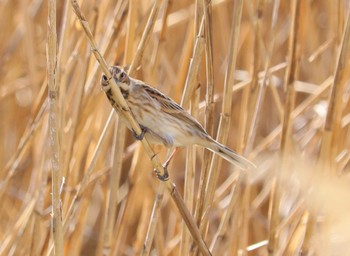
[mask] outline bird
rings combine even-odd
[[[139,140],[145,138],[152,144],[160,144],[170,148],[186,147],[192,145],[199,145],[207,149],[220,156],[241,169],[256,169],[255,164],[231,149],[213,139],[196,119],[187,112],[177,103],[172,99],[153,87],[142,81],[131,77],[127,73],[124,69],[118,66],[111,66],[109,70],[115,82],[119,88],[135,119],[140,126],[142,133],[138,136],[123,115],[120,106],[117,104],[111,88],[111,84],[104,73],[101,77],[101,86],[111,104],[119,115],[120,118],[133,133],[134,137]]]

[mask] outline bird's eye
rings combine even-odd
[[[120,75],[120,79],[123,80],[126,78],[126,75],[123,71]]]
[[[109,83],[109,81],[106,75],[103,74],[101,78],[101,85],[103,86],[107,86]]]

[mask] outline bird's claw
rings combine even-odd
[[[169,174],[167,168],[167,166],[163,166],[164,172],[164,174],[162,174],[157,170],[155,170],[155,172],[159,180],[164,181],[170,180],[169,179]]]
[[[155,169],[156,174],[159,180],[164,181],[170,180],[169,179],[168,166],[170,163],[170,162],[174,156],[174,155],[176,151],[176,149],[175,149],[170,156],[163,165],[164,174],[162,176],[159,171]]]
[[[141,127],[141,132],[142,133],[138,134],[132,129],[132,133],[134,138],[137,140],[141,140],[143,139],[146,132],[146,129],[143,127]]]

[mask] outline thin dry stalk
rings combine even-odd
[[[206,106],[205,125],[206,131],[211,135],[213,134],[214,122],[213,123],[214,114],[213,116],[214,106],[214,76],[213,57],[212,20],[212,5],[210,0],[203,0],[204,21],[205,39],[205,45],[206,67],[206,79],[207,83],[206,88]],[[204,159],[209,158],[208,154],[204,155]],[[209,167],[206,163],[205,165]]]
[[[205,40],[211,40],[206,37],[204,41],[203,34],[206,22],[210,22],[208,13],[203,13],[205,3],[201,1],[197,1],[196,16],[196,21],[195,25],[197,26],[199,25],[198,29],[198,33],[195,45],[195,49],[193,54],[194,56],[193,60],[197,59],[198,61],[191,63],[189,70],[189,72],[193,71],[194,73],[189,73],[189,75],[186,81],[189,81],[189,77],[192,81],[192,86],[194,86],[198,78],[195,74],[197,74],[199,66],[202,53],[204,49],[204,43],[211,43]],[[195,213],[197,225],[200,225],[200,214],[197,212],[201,212],[202,206],[201,202],[204,201],[200,199],[204,197],[206,192],[205,189],[206,182],[208,175],[209,171],[209,167],[210,161],[212,154],[205,151],[203,157],[202,174],[200,180],[200,186],[198,194],[199,199],[199,203],[196,204],[196,209]],[[185,96],[190,97],[186,94],[188,88],[186,83],[185,89],[182,100],[185,100]],[[210,60],[211,57],[206,55],[207,65],[211,65]],[[213,82],[213,78],[212,74],[208,73],[207,72],[207,76],[211,76],[209,82]],[[206,25],[206,29],[210,29],[209,26],[211,25]],[[196,251],[194,249],[193,254],[196,254]],[[192,63],[194,67],[191,71]],[[207,52],[207,47],[206,50],[206,54],[211,54]],[[209,117],[207,112],[206,118]],[[205,101],[208,102],[209,98]],[[205,17],[207,14],[207,20]],[[199,20],[202,16],[201,21]],[[198,43],[198,48],[196,47]],[[211,66],[209,69],[213,68]]]
[[[316,221],[311,215],[309,219],[310,220],[308,220],[305,233],[305,237],[302,243],[301,251],[304,255],[308,255],[312,250],[312,241],[313,235],[315,231],[315,227]]]
[[[137,229],[136,238],[134,243],[133,246],[135,249],[137,255],[141,255],[144,249],[145,243],[145,236],[147,236],[148,228],[150,226],[148,221],[151,219],[150,216],[153,212],[150,206],[152,202],[150,200],[146,200],[143,204],[142,213],[140,217],[140,222]],[[164,188],[163,184],[160,183],[158,184],[163,186],[162,190],[163,190],[161,194],[157,193],[157,197],[159,194],[162,198],[164,194]],[[158,225],[156,225],[160,222],[157,218],[155,226],[154,224],[153,226],[158,230]],[[158,206],[161,207],[162,203],[162,199],[160,199],[159,202]],[[159,217],[162,216],[160,215],[161,211],[159,210],[158,209]],[[154,239],[153,237],[150,241],[151,241],[155,240]],[[154,231],[150,231],[154,233],[156,232]],[[156,205],[158,204],[153,204]]]
[[[155,198],[155,202],[154,202],[152,211],[146,236],[143,249],[141,255],[146,256],[148,256],[150,252],[156,229],[157,225],[159,221],[161,204],[162,204],[164,192],[165,187],[164,187],[163,183],[159,183],[157,193]]]
[[[159,37],[160,41],[166,40],[165,39],[165,35],[167,31],[168,26],[167,25],[167,21],[171,8],[172,4],[172,0],[166,0],[164,4],[164,10],[165,8],[162,18],[162,22],[161,29]]]
[[[78,90],[75,95],[76,103],[72,111],[72,129],[71,133],[62,135],[62,137],[66,138],[67,144],[66,142],[66,147],[67,153],[65,154],[63,159],[64,161],[63,171],[62,176],[68,179],[69,177],[69,167],[70,161],[72,156],[74,143],[77,137],[77,131],[79,119],[81,112],[81,106],[83,98],[83,91],[84,87],[85,79],[79,79],[78,82]],[[88,70],[88,60],[90,57],[90,52],[87,46],[87,43],[83,43],[81,47],[85,50],[86,54],[85,55],[84,62],[82,65],[82,74],[81,72],[82,77],[86,77]],[[66,82],[66,79],[61,78],[61,82],[62,81]]]
[[[69,4],[67,0],[64,3],[62,19],[61,26],[60,25],[61,30],[61,34],[59,38],[58,47],[57,62],[57,66],[56,71],[57,69],[56,78],[56,82],[59,89],[60,96],[59,101],[59,105],[60,117],[63,122],[62,124],[63,128],[65,124],[64,122],[65,118],[64,113],[65,115],[64,106],[66,98],[66,86],[62,86],[61,83],[62,73],[64,73],[64,69],[63,71],[61,64],[63,63],[62,60],[67,58],[66,54],[68,54],[68,51],[64,51],[65,43],[66,45],[67,40],[65,40],[68,32],[67,25],[70,21],[70,19],[71,15],[68,15]],[[63,166],[62,176],[64,177],[65,175],[65,166]],[[64,159],[63,157],[63,163],[65,163]],[[63,134],[60,135],[63,136]]]
[[[105,251],[104,253],[105,245],[104,247],[105,242],[104,237],[105,237],[105,233],[107,226],[108,217],[108,213],[109,207],[108,209],[109,201],[109,197],[108,192],[110,191],[106,188],[104,188],[102,192],[103,194],[103,200],[101,210],[100,212],[101,216],[100,222],[101,222],[100,226],[100,230],[102,230],[97,234],[98,240],[95,255],[100,256],[104,255]]]
[[[180,64],[181,62],[180,68],[178,72],[178,80],[176,83],[176,88],[182,88],[186,81],[189,64],[189,60],[190,60],[193,48],[193,42],[194,38],[193,33],[193,27],[194,27],[192,23],[191,22],[188,26],[184,42],[185,42],[183,48],[181,56],[181,59]],[[170,89],[170,93],[173,95],[172,91],[176,90],[173,87],[171,91]]]
[[[299,252],[302,245],[302,243],[304,239],[307,225],[309,216],[309,212],[307,211],[305,211],[298,224],[298,225],[293,233],[293,235],[284,253],[284,255],[294,255],[298,252]]]
[[[252,75],[251,82],[248,86],[244,88],[243,93],[241,105],[241,111],[239,124],[238,141],[238,152],[241,153],[248,150],[246,146],[247,141],[250,140],[252,144],[254,139],[252,135],[253,133],[256,122],[256,117],[260,106],[262,93],[263,85],[259,86],[259,80],[258,76],[260,68],[261,63],[260,58],[260,54],[261,56],[259,45],[264,45],[261,36],[260,37],[261,31],[262,1],[258,0],[256,6],[255,14],[249,15],[252,16],[252,23],[254,31]],[[247,4],[249,13],[253,13],[253,7],[252,2]],[[246,114],[243,113],[247,110]]]
[[[117,220],[114,234],[115,242],[110,250],[108,255],[116,255],[120,249],[121,245],[123,241],[123,234],[125,238],[126,236],[125,231],[128,222],[126,221],[127,217],[127,211],[128,209],[131,213],[130,208],[130,206],[131,202],[134,197],[134,186],[131,186],[130,190],[129,188],[128,196],[125,201],[119,212],[119,217],[120,221],[118,221]]]
[[[45,111],[47,110],[48,100],[46,100],[46,102],[45,100],[36,114],[34,119],[30,121],[26,127],[24,134],[21,138],[19,144],[15,153],[14,154],[7,163],[4,169],[4,173],[6,173],[6,177],[3,179],[3,183],[0,189],[0,200],[5,196],[5,192],[7,191],[9,184],[9,182],[15,173],[15,172],[22,157],[26,148],[28,147],[34,133],[39,126],[43,118]]]
[[[125,62],[123,63],[131,63],[132,57],[134,54],[134,47],[136,26],[137,10],[136,5],[137,7],[139,1],[137,0],[131,0],[133,1],[129,1],[127,26],[128,28],[126,36],[126,40],[125,45],[126,45],[125,50],[125,58],[124,56]]]
[[[300,2],[299,0],[294,0],[292,4],[292,19],[291,32],[289,40],[289,64],[286,72],[285,79],[286,96],[286,100],[284,108],[281,139],[280,146],[282,153],[282,169],[286,169],[288,165],[287,161],[290,150],[288,147],[288,139],[290,132],[290,126],[292,121],[291,114],[293,110],[294,106],[294,82],[296,78],[297,59],[296,58],[297,55],[296,50],[298,39],[299,24]],[[269,238],[268,251],[270,255],[274,254],[278,246],[278,239],[276,231],[280,221],[279,218],[279,212],[281,187],[281,170],[276,169],[276,187],[274,191],[272,203],[270,204],[271,210],[271,217],[269,220]]]
[[[196,160],[195,155],[196,157],[196,150],[194,146],[187,148],[186,153],[186,168],[185,172],[184,193],[184,200],[190,212],[193,213],[193,209],[195,200],[194,193],[195,195],[195,180]],[[191,243],[190,238],[190,234],[186,228],[185,223],[182,223],[182,230],[180,248],[180,255],[189,255],[190,251],[190,245]],[[198,87],[194,94],[193,99],[191,103],[191,113],[194,117],[198,116],[198,106],[200,91]]]
[[[228,248],[229,251],[233,252],[234,255],[237,256],[240,254],[239,247],[239,237],[237,233],[237,230],[239,230],[241,223],[240,215],[243,209],[242,200],[238,200],[242,196],[242,188],[238,187],[243,183],[241,182],[237,182],[237,188],[234,189],[236,194],[237,200],[235,206],[235,211],[233,212],[233,216],[231,216],[232,220],[231,219],[232,224],[230,226],[231,230],[228,233],[228,238],[226,244],[226,245],[221,248],[218,248],[218,253],[222,254],[226,251],[222,248]],[[243,177],[241,174],[239,178]]]
[[[333,77],[329,77],[321,84],[320,84],[314,92],[300,104],[294,109],[291,115],[291,118],[294,119],[298,116],[302,114],[306,109],[310,107],[314,104],[319,100],[320,100],[323,95],[325,94],[332,84],[333,80]]]
[[[105,241],[104,248],[107,249],[111,248],[112,243],[113,239],[113,230],[115,222],[115,217],[117,206],[117,201],[120,196],[119,190],[120,184],[121,170],[123,159],[123,153],[120,149],[124,148],[125,142],[125,125],[119,125],[119,121],[118,124],[114,138],[115,138],[113,160],[110,177],[109,188],[110,186],[109,195],[109,201],[107,217],[107,225],[105,235]]]
[[[150,36],[154,26],[162,0],[155,0],[149,17],[141,39],[138,45],[136,53],[131,64],[128,72],[129,74],[133,74],[136,70],[141,61],[142,58],[144,53],[145,47],[147,44],[150,38]]]
[[[5,235],[5,239],[2,242],[2,244],[0,248],[0,255],[8,255],[11,248],[11,247],[16,240],[18,233],[20,233],[20,230],[23,230],[27,224],[31,217],[34,209],[37,198],[33,198],[28,204],[23,212],[18,218],[18,219],[15,224],[9,232]]]
[[[305,202],[303,201],[299,201],[290,213],[287,218],[283,219],[278,227],[277,231],[275,232],[279,235],[283,232],[288,229],[291,224],[296,223],[299,221],[304,211],[305,206]]]
[[[185,109],[187,109],[189,105],[190,100],[197,85],[197,76],[199,68],[202,58],[202,54],[204,50],[204,40],[203,36],[204,28],[204,16],[201,21],[201,23],[195,43],[192,56],[188,70],[187,76],[181,100],[181,106]]]
[[[242,199],[241,205],[242,203],[242,210],[239,217],[240,223],[238,230],[240,230],[240,235],[236,236],[239,237],[239,242],[238,246],[239,254],[243,255],[247,255],[247,251],[249,235],[249,224],[250,216],[249,212],[251,195],[251,184],[249,184],[249,176],[247,173],[241,172],[240,176],[243,176],[241,181],[240,188],[242,191],[241,196],[242,194]]]
[[[68,246],[70,249],[70,253],[74,254],[72,255],[77,255],[82,250],[83,242],[83,236],[84,228],[87,224],[88,218],[88,208],[89,208],[92,196],[93,186],[89,186],[85,191],[84,195],[79,202],[79,209],[81,210],[79,213],[79,219],[77,219],[77,223],[75,223],[75,227],[74,231],[70,234],[67,232],[65,227],[64,225],[65,236],[69,237],[68,242]],[[74,222],[72,219],[71,223]],[[71,218],[74,219],[74,216]],[[65,225],[66,223],[63,224]]]
[[[252,150],[256,135],[257,127],[258,122],[261,115],[258,115],[262,107],[263,99],[266,89],[265,85],[267,81],[271,79],[270,68],[270,63],[271,61],[275,38],[274,35],[276,25],[278,17],[279,0],[274,1],[272,14],[271,25],[269,36],[271,39],[266,55],[264,74],[262,81],[256,81],[256,85],[252,80],[253,93],[257,94],[252,96],[256,99],[255,107],[253,111],[251,122],[249,130],[247,134],[247,139],[246,146],[244,152],[246,156]],[[260,0],[258,4],[256,27],[257,31],[255,36],[255,40],[259,39],[259,42],[262,46],[263,44],[260,31],[261,23],[259,16],[262,8],[262,3]],[[257,60],[254,64],[254,70],[257,70],[258,62]],[[259,86],[257,93],[254,89],[254,86]],[[258,51],[258,44],[257,42],[254,50]],[[257,52],[254,56],[259,57]],[[260,87],[259,82],[261,82]],[[254,79],[254,72],[253,77]]]
[[[166,255],[165,248],[167,245],[168,247],[168,242],[165,242],[165,239],[164,228],[162,224],[162,222],[159,222],[157,226],[156,239],[155,238],[156,248],[158,255]]]
[[[204,20],[205,44],[206,70],[206,92],[205,101],[206,105],[205,112],[205,121],[204,126],[209,135],[214,136],[214,79],[214,75],[213,46],[213,42],[212,19],[212,5],[211,1],[207,0],[203,0],[202,3],[203,12]],[[204,150],[203,157],[203,161],[201,170],[200,187],[199,197],[202,197],[206,194],[205,189],[206,183],[210,168],[210,163],[213,155],[209,150]],[[199,224],[199,219],[197,219],[197,224]],[[203,206],[199,205],[197,206],[200,208]]]
[[[42,158],[38,172],[37,176],[38,178],[38,183],[36,184],[37,190],[35,193],[35,197],[38,198],[36,202],[35,208],[33,213],[34,221],[33,234],[37,234],[36,235],[32,237],[32,241],[31,251],[32,255],[38,255],[40,250],[39,245],[42,240],[44,237],[45,232],[41,230],[40,226],[43,220],[42,219],[43,214],[44,210],[44,206],[43,202],[45,197],[46,188],[48,183],[48,177],[49,173],[48,171],[44,171],[44,158]]]
[[[237,189],[237,184],[234,184],[230,193],[229,198],[230,196],[229,204],[227,208],[224,213],[217,231],[214,237],[210,246],[210,248],[214,255],[217,255],[219,249],[225,247],[224,244],[226,235],[227,237],[228,230],[230,226],[229,223],[232,220],[233,216],[233,212],[236,206],[237,198],[238,194]]]
[[[31,83],[37,83],[39,77],[38,76],[38,72],[37,68],[35,64],[35,49],[34,44],[35,38],[34,40],[33,33],[34,25],[33,20],[30,16],[30,12],[27,7],[27,3],[21,2],[21,7],[19,8],[23,8],[24,18],[23,16],[25,30],[29,32],[24,35],[25,49],[25,53],[26,51],[29,72],[29,76],[31,81]]]
[[[49,3],[48,26],[48,41],[47,45],[48,57],[48,93],[50,110],[49,115],[49,142],[51,149],[51,160],[52,182],[52,228],[54,244],[55,255],[63,255],[63,237],[62,216],[60,195],[61,179],[61,173],[59,137],[60,128],[59,126],[58,95],[59,88],[56,83],[57,51],[56,14],[56,0],[51,0]]]

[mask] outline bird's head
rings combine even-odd
[[[109,69],[110,72],[117,85],[118,85],[122,93],[124,92],[128,92],[129,90],[130,83],[130,79],[126,72],[120,67],[118,66],[111,66]],[[103,74],[101,78],[101,83],[102,87],[106,92],[110,87],[109,80],[105,74]]]

